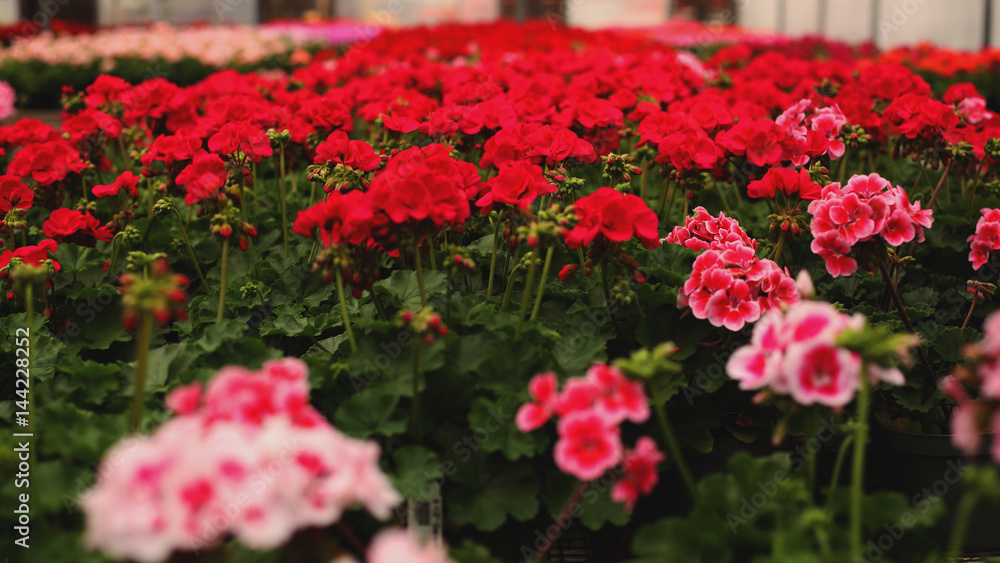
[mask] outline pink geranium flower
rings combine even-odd
[[[612,425],[607,419],[596,412],[581,412],[577,411],[564,416],[558,424],[559,439],[554,448],[555,461],[560,470],[583,481],[591,481],[601,476],[604,472],[618,464],[622,455],[622,444],[616,426]]]
[[[622,502],[628,510],[632,509],[639,496],[650,493],[658,482],[658,466],[665,458],[664,454],[658,450],[655,443],[651,438],[645,436],[639,438],[634,449],[626,454],[623,464],[624,474],[612,487],[611,498],[617,502]]]

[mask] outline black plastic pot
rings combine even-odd
[[[931,532],[943,541],[948,541],[957,507],[965,491],[960,477],[965,468],[976,465],[993,463],[987,452],[994,435],[984,435],[984,447],[979,456],[965,456],[952,446],[951,435],[929,435],[906,433],[883,428],[876,424],[872,429],[872,449],[878,468],[888,473],[885,484],[886,488],[900,492],[908,496],[915,510],[929,510],[932,502],[944,502],[948,513]],[[1000,520],[1000,507],[979,503],[972,514],[963,547],[964,553],[976,553],[1000,551],[1000,535],[998,527]]]

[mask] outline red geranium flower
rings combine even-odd
[[[786,135],[785,129],[770,119],[742,120],[727,131],[719,133],[716,139],[717,144],[737,156],[744,156],[755,165],[759,166],[780,164],[783,153],[782,143]]]
[[[348,139],[347,134],[340,130],[332,132],[328,139],[317,146],[314,164],[323,164],[331,161],[360,170],[368,172],[377,168],[381,161],[380,156],[376,154],[372,146],[363,141],[353,140]]]
[[[770,168],[762,179],[750,182],[748,186],[748,195],[753,198],[774,198],[777,191],[781,191],[786,197],[795,195],[804,200],[814,200],[820,197],[822,188],[813,182],[807,170],[803,168],[798,171],[782,168]]]
[[[55,252],[58,248],[57,241],[46,239],[33,246],[23,246],[13,250],[6,250],[0,253],[0,279],[7,277],[9,271],[8,267],[12,258],[19,258],[23,263],[35,266],[40,265],[42,261],[48,259],[50,254]],[[52,264],[55,271],[60,271],[60,264],[53,259]]]
[[[219,191],[226,183],[228,177],[224,161],[217,155],[200,150],[194,157],[193,161],[178,174],[175,182],[180,185],[186,185],[185,204],[192,205],[201,201],[218,197]]]
[[[211,137],[208,142],[209,149],[216,154],[231,155],[241,150],[251,162],[260,162],[263,157],[271,156],[273,152],[269,139],[265,131],[249,122],[245,121],[225,123],[220,131]]]
[[[630,194],[623,194],[610,187],[602,187],[593,194],[579,199],[575,205],[576,212],[580,219],[579,223],[566,235],[566,244],[571,248],[580,248],[590,244],[599,233],[612,242],[623,242],[634,236],[648,249],[656,248],[660,244],[658,232],[658,218],[640,197]]]
[[[9,175],[0,175],[0,212],[5,213],[9,212],[15,208],[26,210],[31,207],[34,197],[34,192],[27,186],[20,181],[17,176]]]
[[[134,200],[138,198],[138,189],[137,187],[139,179],[131,170],[127,170],[119,175],[115,182],[109,185],[95,185],[92,189],[93,194],[98,198],[111,197],[115,197],[124,189],[130,198]]]
[[[327,199],[299,213],[293,225],[293,232],[311,238],[318,236],[323,245],[327,247],[349,244],[357,245],[362,243],[370,236],[372,224],[373,212],[368,202],[369,198],[366,193],[356,190],[345,193],[337,191],[331,192]]]
[[[25,179],[30,177],[40,185],[46,186],[64,179],[72,172],[79,173],[85,169],[86,165],[80,158],[79,153],[64,140],[58,140],[41,143],[28,144],[16,154],[8,167],[8,173]]]
[[[88,213],[66,208],[60,208],[53,211],[43,225],[43,231],[46,236],[58,242],[67,242],[85,246],[94,247],[98,240],[105,241],[111,240],[113,233],[106,226],[101,226],[99,221]]]
[[[496,204],[505,204],[514,206],[525,211],[541,195],[555,193],[559,189],[546,180],[541,168],[528,162],[522,161],[508,166],[502,169],[499,174],[488,182],[489,191],[474,203],[481,208],[480,213],[487,216]]]

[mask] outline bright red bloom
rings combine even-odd
[[[138,185],[139,177],[134,175],[131,170],[127,170],[118,176],[114,183],[107,185],[96,185],[92,188],[92,192],[97,198],[111,197],[115,197],[124,189],[132,200],[138,199]]]
[[[141,164],[148,170],[154,161],[159,161],[169,168],[176,162],[192,159],[202,146],[202,139],[187,130],[181,130],[172,135],[161,135],[155,138],[147,153],[142,155]]]
[[[224,162],[217,154],[200,151],[194,155],[193,161],[178,174],[175,182],[179,185],[186,185],[185,204],[190,205],[209,199],[217,198],[220,190],[226,183],[228,176]]]
[[[52,212],[43,225],[43,231],[46,236],[58,242],[66,242],[91,247],[95,246],[97,241],[110,241],[114,234],[105,226],[101,226],[97,219],[88,213],[65,208],[58,208]]]
[[[626,454],[623,464],[624,474],[612,487],[611,496],[612,500],[623,503],[631,511],[639,496],[651,493],[658,482],[658,466],[665,458],[664,454],[659,451],[654,440],[647,436],[643,436],[637,440],[635,448]]]
[[[712,169],[723,155],[722,151],[717,147],[715,142],[700,128],[688,127],[674,133],[667,135],[660,140],[657,149],[660,154],[654,158],[657,162],[670,164],[675,170]]]
[[[49,255],[55,252],[58,248],[57,242],[49,239],[44,239],[37,245],[22,246],[14,250],[6,250],[0,253],[0,279],[7,277],[9,271],[8,267],[12,258],[19,258],[23,263],[35,266],[39,266],[43,260],[49,259]],[[55,271],[60,271],[60,264],[53,259],[52,264]]]
[[[210,138],[208,142],[209,150],[219,155],[231,155],[241,150],[251,162],[260,162],[263,157],[271,156],[273,152],[269,138],[265,131],[247,121],[229,122],[222,126],[221,130]]]
[[[727,131],[719,133],[716,139],[716,143],[736,156],[745,156],[752,163],[758,166],[777,165],[782,161],[783,150],[782,143],[787,135],[785,129],[770,119],[760,119],[758,120],[742,120]]]
[[[381,162],[381,158],[375,152],[371,145],[363,141],[353,140],[348,139],[347,134],[340,130],[332,132],[327,140],[319,144],[316,149],[316,155],[313,162],[317,164],[323,164],[329,162],[339,163],[349,167],[368,172],[376,169]]]
[[[490,179],[488,183],[489,189],[475,204],[481,208],[480,213],[485,215],[490,213],[496,204],[505,204],[514,206],[525,211],[541,195],[556,193],[559,189],[547,181],[540,167],[523,161],[509,165],[502,169],[498,175]]]
[[[658,218],[640,197],[630,194],[624,194],[612,188],[602,187],[593,194],[579,199],[575,205],[576,212],[580,219],[576,226],[566,234],[566,243],[571,248],[580,248],[588,245],[600,234],[613,242],[623,242],[635,236],[648,249],[656,248],[660,244],[658,230]]]
[[[80,173],[86,168],[86,164],[80,159],[79,153],[64,140],[58,140],[41,143],[35,143],[29,144],[15,154],[7,169],[8,174],[14,175],[24,179],[31,178],[40,185],[46,186],[64,179],[71,173]]]
[[[325,200],[299,213],[293,225],[293,232],[311,238],[318,238],[325,247],[337,246],[345,244],[361,244],[370,236],[372,224],[373,213],[367,194],[356,190],[345,193],[333,190]]]
[[[795,195],[804,200],[813,200],[819,198],[822,190],[821,186],[813,182],[807,170],[803,168],[798,171],[782,168],[770,168],[762,179],[751,182],[748,186],[748,195],[753,198],[759,198],[763,197],[774,198],[776,193],[780,191],[787,197]]]
[[[0,175],[0,213],[6,213],[15,208],[26,210],[31,207],[34,197],[34,192],[27,186],[21,182],[17,176],[9,175]]]
[[[568,129],[544,125],[525,135],[524,141],[527,146],[531,147],[527,155],[538,163],[544,162],[551,166],[557,163],[571,159],[586,163],[593,163],[598,158],[593,146]]]

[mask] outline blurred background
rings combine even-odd
[[[429,24],[447,21],[473,22],[504,18],[516,19],[543,18],[581,27],[654,26],[675,18],[738,25],[751,29],[795,35],[818,34],[850,42],[871,41],[883,48],[929,41],[956,49],[977,50],[985,46],[1000,46],[1000,0],[0,0],[0,25],[56,10],[59,19],[94,25],[116,25],[154,21],[182,22],[257,23],[271,20],[322,17],[371,22],[390,27]]]

